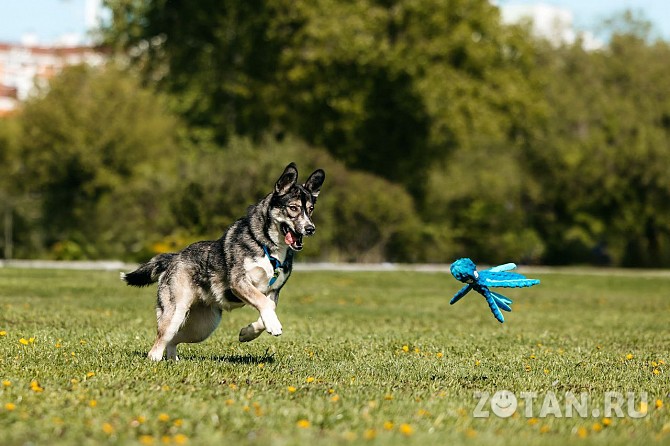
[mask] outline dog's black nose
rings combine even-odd
[[[305,227],[305,234],[308,236],[310,236],[314,234],[316,229],[314,225],[309,225]]]

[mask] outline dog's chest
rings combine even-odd
[[[265,256],[245,260],[245,270],[252,283],[257,289],[265,294],[272,290],[276,290],[282,287],[289,275],[285,272],[283,267],[275,268],[268,258]]]

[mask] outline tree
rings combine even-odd
[[[546,135],[539,149],[529,153],[530,164],[543,191],[536,209],[534,224],[548,245],[548,261],[556,264],[578,261],[599,261],[638,266],[660,266],[670,264],[667,253],[670,246],[670,173],[665,167],[670,161],[670,84],[662,74],[670,60],[670,48],[666,42],[647,43],[644,36],[632,34],[615,34],[606,50],[594,52],[583,51],[579,44],[558,49],[546,49],[544,62],[549,69],[546,94],[552,113],[545,127]]]
[[[96,68],[77,66],[66,70],[52,81],[46,90],[26,103],[19,119],[22,128],[20,155],[24,164],[20,180],[25,191],[39,196],[41,203],[41,243],[58,257],[94,257],[117,256],[137,248],[136,244],[149,233],[157,231],[166,215],[162,195],[174,175],[177,159],[176,133],[178,129],[178,121],[165,111],[165,100],[148,89],[143,89],[132,75],[112,67]]]

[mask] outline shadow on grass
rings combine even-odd
[[[258,364],[263,363],[270,364],[275,362],[274,353],[271,354],[267,351],[260,355],[246,354],[242,355],[240,354],[218,355],[207,356],[201,355],[179,355],[179,361],[205,361],[224,362],[232,364]],[[133,356],[145,358],[147,357],[147,353],[142,351],[132,351]]]

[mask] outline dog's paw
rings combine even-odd
[[[163,353],[162,351],[160,352],[152,350],[152,351],[149,352],[148,357],[150,360],[158,362],[162,360],[163,358]]]
[[[255,339],[262,334],[263,330],[262,329],[257,331],[253,325],[254,324],[249,324],[249,325],[241,329],[239,335],[239,342],[247,342],[251,341]]]
[[[265,326],[267,332],[274,336],[278,336],[282,334],[282,326],[274,311],[269,312],[261,313],[261,317]]]

